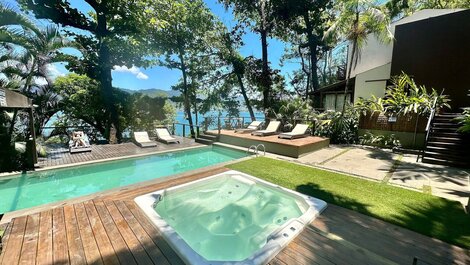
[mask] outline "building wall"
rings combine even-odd
[[[468,96],[470,87],[470,9],[456,13],[437,17],[397,26],[395,35],[396,41],[393,51],[393,56],[391,68],[391,75],[396,75],[401,73],[402,71],[412,76],[418,84],[424,85],[428,88],[434,88],[440,93],[443,89],[445,94],[450,95],[453,110],[457,110],[461,107],[470,106],[470,97]]]
[[[385,44],[378,40],[376,36],[372,34],[367,37],[366,46],[362,48],[360,58],[356,66],[352,68],[351,77],[353,77],[360,73],[376,68],[391,62],[392,58],[393,49],[395,41]],[[417,12],[410,16],[399,20],[391,24],[390,30],[394,35],[396,26],[418,21],[425,20],[429,18],[440,16],[442,15],[461,11],[463,9],[426,9]],[[351,51],[351,45],[348,54],[348,62],[350,61]],[[349,67],[349,62],[347,66]]]
[[[385,93],[387,80],[386,80],[390,78],[391,62],[386,64],[356,75],[354,101],[355,102],[360,98],[369,99],[373,94],[377,97],[383,97]]]

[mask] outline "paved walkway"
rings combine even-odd
[[[434,195],[458,201],[465,205],[469,205],[470,189],[470,170],[438,165],[416,162],[416,155],[411,155],[407,154],[403,155],[387,150],[375,148],[356,146],[345,146],[333,145],[297,159],[297,161],[303,163],[362,177],[373,180],[380,181],[393,185],[397,185],[413,189],[430,192]]]

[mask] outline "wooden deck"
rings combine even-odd
[[[38,165],[40,168],[60,166],[69,164],[82,163],[106,159],[147,154],[164,151],[168,151],[183,148],[197,146],[202,146],[191,139],[178,137],[180,144],[170,144],[158,143],[158,147],[141,148],[132,143],[127,143],[111,145],[91,145],[92,151],[88,152],[70,154],[68,148],[63,147],[53,148],[49,148],[47,157],[43,158],[39,158]]]
[[[183,264],[183,262],[165,241],[157,230],[133,201],[135,197],[155,190],[169,187],[225,171],[226,169],[220,168],[212,171],[175,179],[141,188],[128,190],[87,201],[48,210],[38,213],[15,218],[7,227],[4,240],[4,249],[0,257],[0,265],[22,264]],[[269,263],[272,264],[412,264],[413,257],[418,256],[429,264],[470,264],[470,255],[469,251],[415,233],[399,227],[330,204],[327,209]]]
[[[262,137],[258,136],[253,136],[249,133],[236,133],[232,130],[221,130],[219,135],[217,131],[209,131],[205,134],[218,135],[219,142],[243,147],[247,148],[253,145],[263,144],[268,152],[282,155],[297,158],[312,152],[328,146],[330,141],[328,138],[313,136],[289,140],[287,139],[279,139],[277,135],[266,136]]]

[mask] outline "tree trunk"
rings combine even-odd
[[[99,46],[98,56],[99,66],[99,73],[98,80],[99,78],[104,103],[106,109],[109,113],[110,120],[108,128],[109,134],[108,139],[111,144],[114,144],[121,141],[121,130],[119,122],[119,115],[115,103],[112,84],[112,76],[111,72],[113,66],[110,62],[110,52],[106,42],[107,28],[107,23],[105,13],[101,10],[96,9],[97,19],[97,30],[96,35],[98,36]]]
[[[195,138],[195,133],[193,125],[193,122],[191,114],[190,98],[188,86],[188,82],[187,69],[184,58],[184,50],[183,50],[180,45],[179,52],[179,56],[181,65],[181,69],[183,77],[183,89],[184,107],[187,118],[190,128],[190,132],[192,137]]]
[[[348,72],[346,78],[346,80],[344,92],[344,98],[341,115],[343,116],[346,109],[347,92],[348,90],[350,78],[353,65],[353,61],[356,53],[357,45],[357,40],[353,40],[353,47],[352,47],[350,60]]]
[[[308,45],[310,53],[309,52],[310,62],[310,66],[311,86],[311,90],[312,92],[318,89],[319,87],[319,82],[317,70],[317,38],[313,33],[313,29],[307,12],[305,15],[304,13],[304,20],[306,25],[307,33]]]
[[[245,104],[249,112],[251,120],[255,122],[256,118],[250,102],[248,97],[246,91],[243,81],[243,80],[240,74],[236,74],[238,82],[240,87],[241,93],[245,101]]]
[[[262,53],[262,77],[263,101],[263,107],[265,111],[270,107],[271,103],[271,79],[269,70],[268,51],[267,34],[266,30],[261,30],[260,35],[261,33]]]

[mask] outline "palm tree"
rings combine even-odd
[[[375,0],[345,0],[336,2],[336,6],[339,16],[333,23],[325,34],[325,39],[332,41],[345,40],[349,41],[351,46],[349,62],[344,93],[344,100],[342,109],[342,113],[346,112],[347,92],[351,76],[352,69],[355,68],[360,58],[362,48],[366,43],[368,35],[373,34],[381,41],[385,43],[390,42],[393,38],[393,34],[389,31],[390,19],[382,10],[382,6],[377,5]]]

